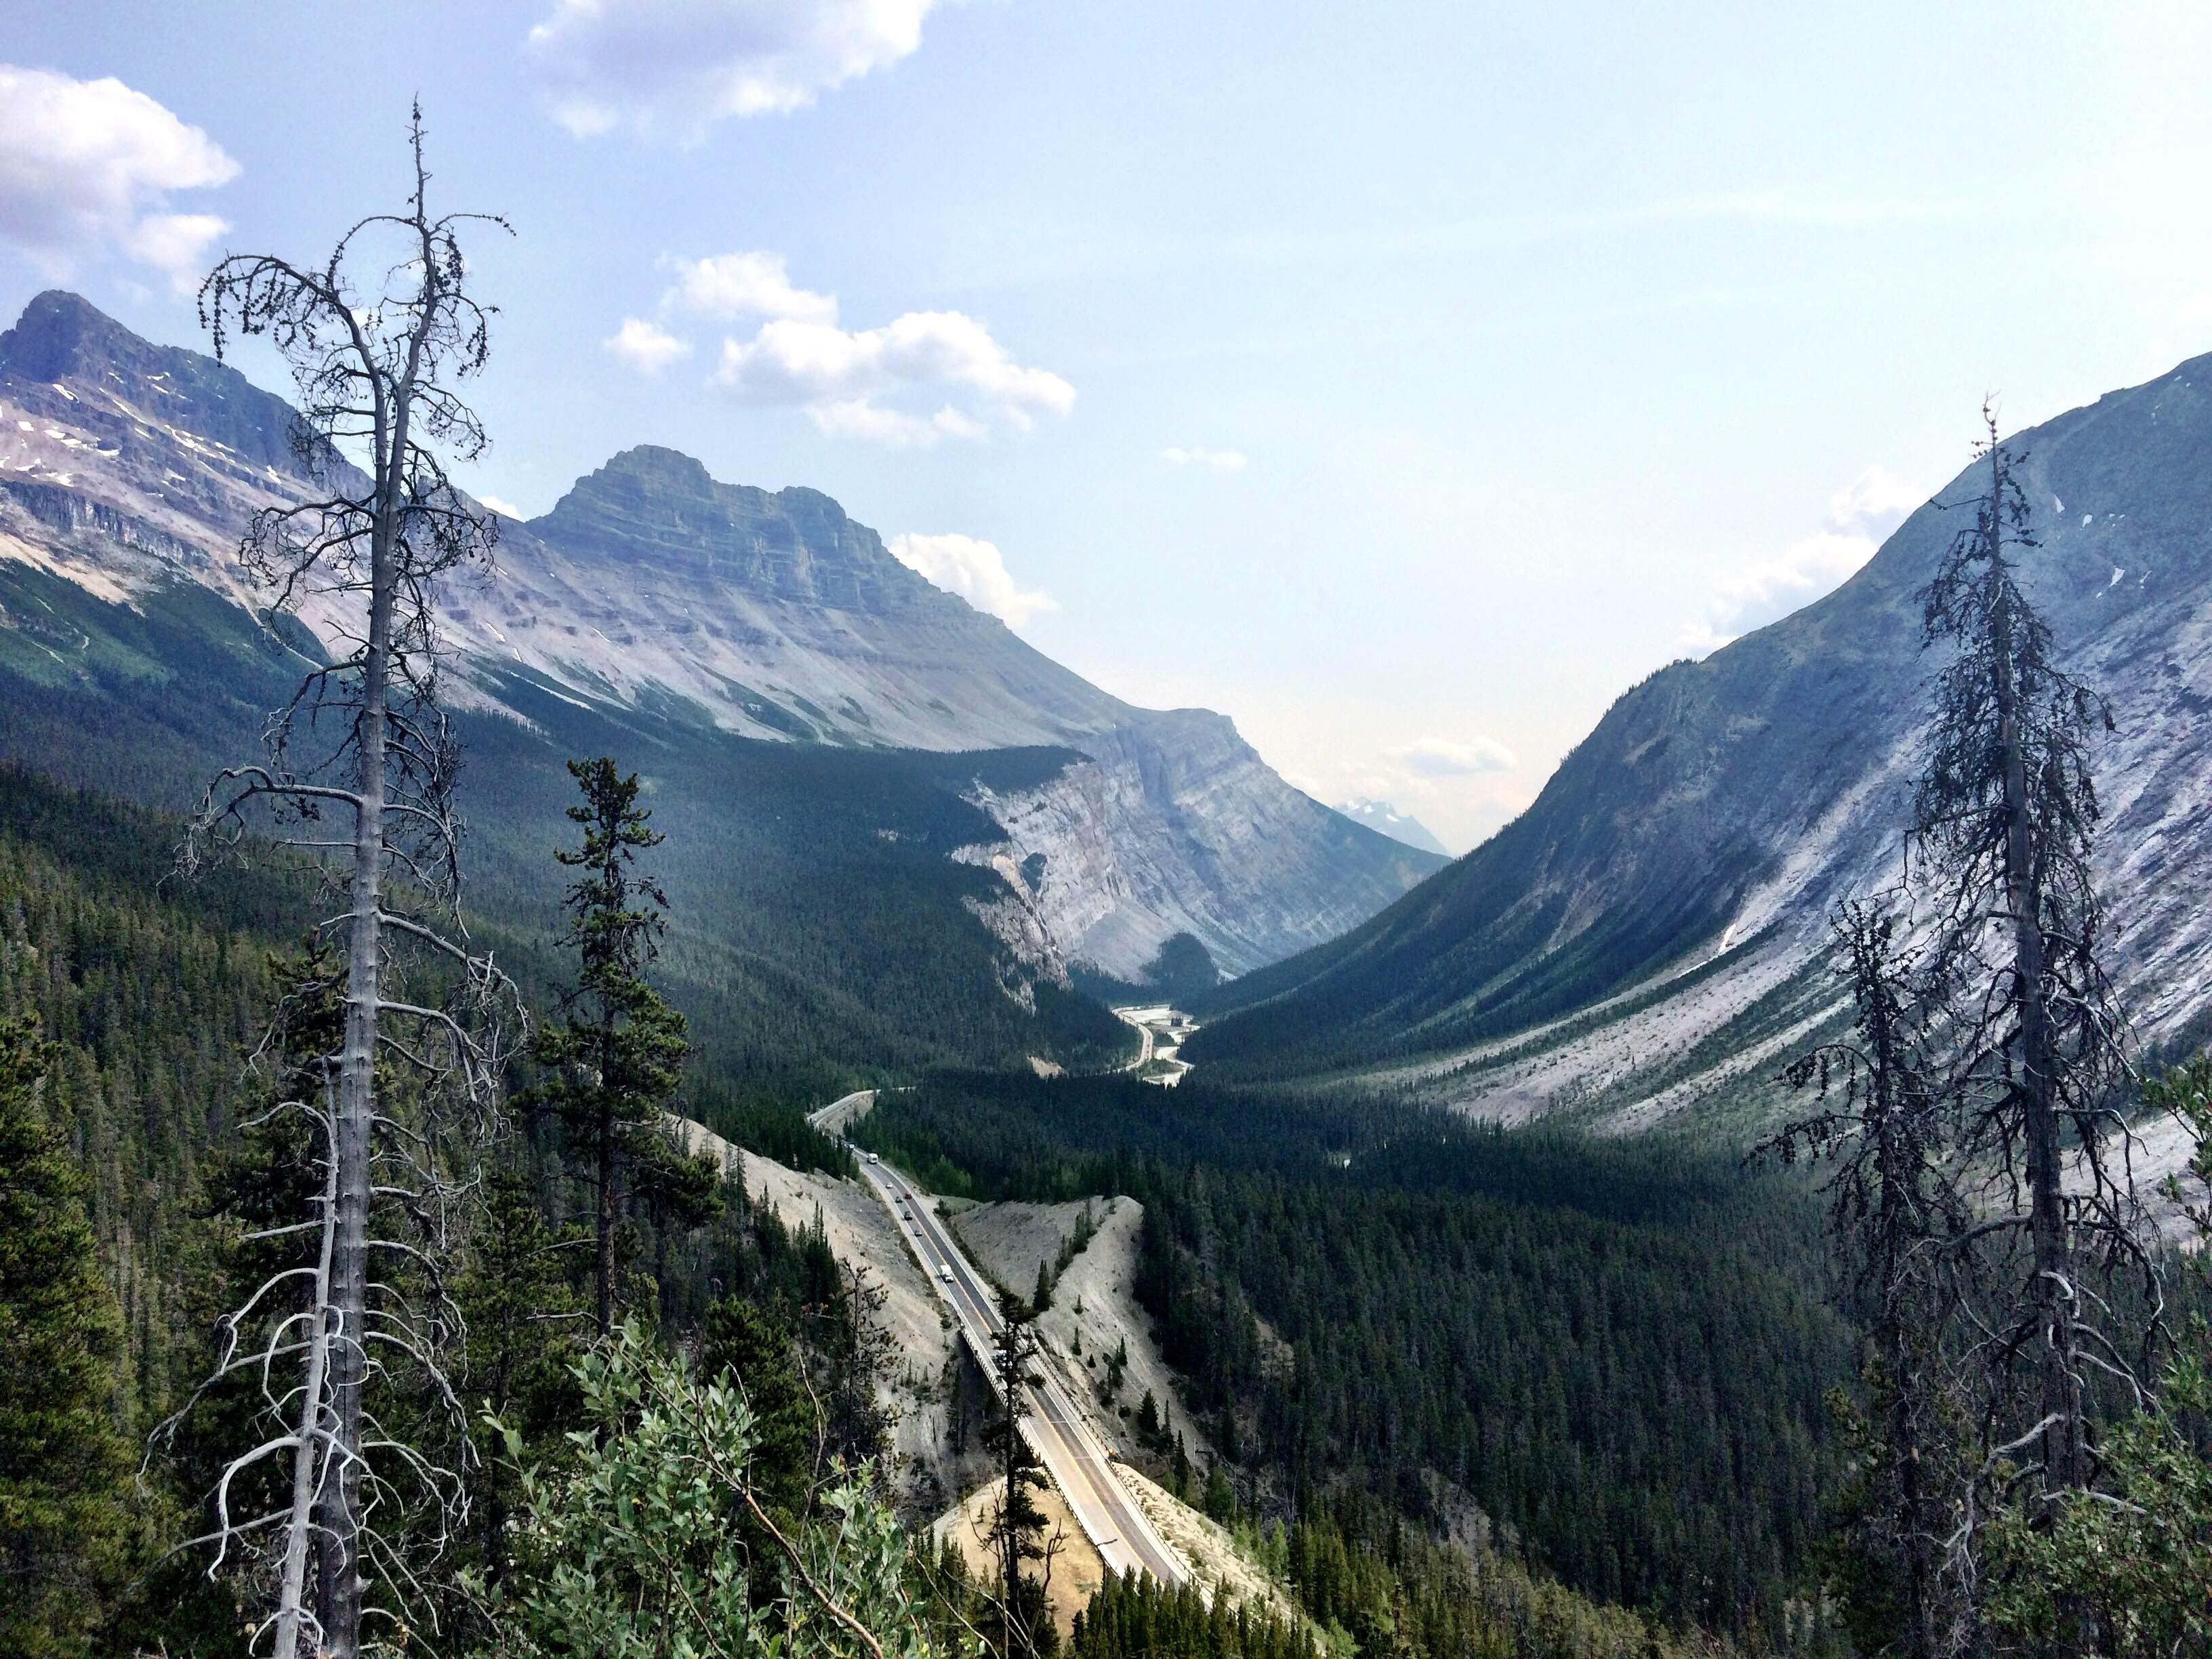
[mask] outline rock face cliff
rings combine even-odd
[[[1133,976],[1174,933],[1190,930],[1232,971],[1251,968],[1324,940],[1393,900],[1442,862],[1348,822],[1284,783],[1218,715],[1130,708],[894,560],[878,535],[817,491],[733,487],[677,451],[646,447],[617,454],[534,522],[503,525],[495,579],[456,580],[442,596],[458,702],[484,710],[515,712],[518,686],[637,718],[704,722],[738,738],[953,752],[1043,746],[1069,751],[1049,781],[1004,796],[977,782],[971,796],[1003,826],[1014,854],[972,860],[1012,874],[988,924],[1004,933],[1046,929],[1030,953],[1048,978],[1065,959]],[[73,295],[42,294],[0,339],[0,559],[33,565],[110,601],[155,608],[186,582],[252,610],[265,601],[243,581],[233,550],[251,514],[305,489],[289,405],[201,354],[144,342]],[[347,619],[313,596],[300,617],[320,639],[333,639]],[[64,668],[73,635],[48,647]],[[0,625],[37,629],[30,613]]]
[[[1747,1099],[1779,1056],[1834,1010],[1833,981],[1818,969],[1828,907],[1838,895],[1882,889],[1896,878],[1935,660],[1923,652],[1919,592],[1980,484],[1971,467],[1897,531],[1865,568],[1831,596],[1699,661],[1673,664],[1622,696],[1522,817],[1424,887],[1339,940],[1230,986],[1193,1053],[1200,1063],[1364,1073],[1423,1080],[1440,1098],[1510,1120],[1565,1109],[1616,1127],[1648,1123],[1689,1109],[1755,1116]],[[2096,755],[2106,817],[2099,842],[2112,963],[2143,1040],[2176,1040],[2203,1026],[2212,988],[2212,356],[2017,436],[2042,548],[2027,557],[2026,578],[2073,672],[2109,696],[2118,728]]]
[[[797,487],[775,492],[717,483],[696,459],[661,447],[626,450],[574,485],[547,515],[508,531],[501,551],[501,579],[470,599],[455,617],[454,640],[481,656],[519,660],[573,688],[634,702],[652,689],[698,703],[726,729],[753,737],[947,750],[1055,744],[1111,726],[1134,712],[1024,644],[1000,623],[931,585],[893,558],[875,531],[853,521],[830,496]]]

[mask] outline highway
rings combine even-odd
[[[1154,1035],[1151,1027],[1135,1016],[1139,1011],[1131,1007],[1116,1007],[1112,1010],[1115,1017],[1136,1030],[1140,1039],[1140,1048],[1138,1055],[1121,1069],[1129,1072],[1137,1072],[1152,1059],[1154,1047]]]
[[[878,1091],[864,1090],[850,1093],[807,1115],[810,1124],[819,1132],[834,1139],[843,1135],[855,1121],[863,1116],[872,1108]]]
[[[1041,1354],[1023,1431],[1083,1530],[1113,1573],[1135,1568],[1174,1588],[1188,1576],[1181,1560],[1162,1539],[1111,1467],[1107,1449],[1073,1402],[1049,1354]],[[933,1200],[893,1168],[861,1153],[860,1171],[896,1218],[902,1235],[939,1293],[952,1308],[965,1339],[988,1376],[1000,1318],[993,1292],[935,1211]],[[810,1121],[829,1133],[832,1113],[839,1127],[862,1110],[860,1096],[848,1096],[810,1115]]]
[[[1141,1038],[1138,1057],[1120,1069],[1138,1074],[1141,1081],[1165,1087],[1175,1087],[1193,1068],[1192,1063],[1180,1059],[1181,1044],[1199,1029],[1197,1024],[1169,1004],[1117,1006],[1110,1010],[1119,1019],[1136,1030]],[[1147,1073],[1146,1068],[1157,1060],[1169,1069]]]

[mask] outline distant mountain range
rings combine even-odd
[[[780,790],[804,769],[763,750],[835,750],[840,799],[864,799],[868,768],[957,796],[975,831],[926,855],[963,869],[963,908],[994,942],[1009,995],[1040,981],[1063,985],[1070,963],[1133,977],[1176,934],[1192,933],[1228,972],[1244,971],[1335,935],[1405,892],[1443,861],[1346,819],[1284,783],[1217,714],[1137,709],[1109,696],[896,562],[878,535],[817,491],[733,487],[674,450],[639,447],[612,458],[534,522],[503,526],[496,580],[457,582],[443,594],[453,700],[474,720],[487,756],[566,732],[627,746],[629,762],[689,788],[773,773]],[[0,339],[0,669],[78,713],[33,729],[29,700],[0,716],[0,756],[64,773],[106,740],[71,726],[204,721],[230,699],[232,726],[291,669],[270,660],[234,550],[248,515],[304,489],[289,405],[202,353],[145,342],[75,295],[41,294]],[[149,793],[153,769],[173,798],[192,744],[148,738],[105,786]],[[343,620],[310,605],[289,643],[312,657]],[[506,788],[489,758],[473,788]]]
[[[1980,484],[1972,468],[1906,520],[1863,570],[1832,594],[1698,661],[1670,665],[1623,695],[1519,818],[1431,881],[1344,937],[1241,979],[1212,995],[1207,1026],[1187,1052],[1200,1066],[1251,1073],[1346,1073],[1411,1085],[1437,1099],[1510,1121],[1559,1111],[1615,1129],[1691,1116],[1742,1127],[1771,1113],[1770,1079],[1784,1054],[1839,1012],[1835,982],[1823,967],[1826,912],[1839,895],[1871,892],[1895,880],[1929,698],[1917,593]],[[2141,1039],[2154,1047],[2202,1037],[2212,1017],[2212,356],[2028,430],[2014,440],[2043,547],[2027,559],[2026,576],[2074,672],[2110,696],[2119,730],[2098,750],[2109,953]]]
[[[1361,798],[1340,804],[1336,810],[1352,821],[1368,826],[1407,846],[1449,858],[1448,850],[1427,828],[1413,817],[1399,811],[1387,801]]]

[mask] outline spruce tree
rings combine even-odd
[[[31,1018],[0,1021],[0,1351],[7,1358],[0,1371],[0,1653],[45,1656],[83,1653],[121,1572],[129,1534],[129,1456],[118,1419],[118,1310],[100,1265],[86,1207],[87,1182],[64,1135],[46,1119],[40,1097],[61,1051],[40,1041]]]
[[[883,1455],[894,1422],[883,1404],[879,1386],[900,1357],[899,1345],[880,1318],[889,1299],[888,1288],[873,1281],[870,1268],[836,1264],[831,1295],[811,1310],[808,1336],[819,1371],[828,1453],[849,1468]]]
[[[524,1098],[556,1118],[594,1200],[596,1318],[602,1336],[612,1330],[618,1293],[617,1243],[625,1189],[689,1220],[710,1203],[716,1175],[710,1164],[681,1157],[663,1125],[667,1105],[680,1085],[690,1048],[684,1017],[666,1003],[645,978],[665,928],[665,894],[654,877],[636,867],[639,855],[665,839],[650,825],[651,811],[638,805],[641,784],[605,757],[568,763],[585,799],[566,813],[583,830],[580,847],[556,851],[560,865],[578,873],[562,897],[570,924],[564,943],[579,955],[578,981],[563,996],[561,1018],[539,1029],[532,1056],[547,1074]]]
[[[985,1540],[994,1557],[1000,1584],[1001,1659],[1033,1659],[1049,1650],[1055,1638],[1047,1607],[1050,1577],[1058,1542],[1047,1535],[1047,1518],[1036,1499],[1048,1483],[1042,1462],[1020,1427],[1031,1413],[1030,1391],[1037,1381],[1036,1312],[1009,1292],[1000,1296],[1000,1324],[994,1338],[991,1367],[1000,1408],[983,1431],[982,1441],[1003,1483],[1003,1492],[985,1521]],[[1040,1577],[1026,1577],[1023,1567],[1032,1561],[1040,1565]]]
[[[470,1398],[483,1461],[472,1492],[471,1524],[477,1571],[486,1586],[500,1587],[512,1568],[512,1525],[521,1503],[516,1458],[489,1433],[490,1420],[514,1429],[532,1447],[556,1451],[564,1432],[582,1425],[581,1401],[571,1369],[580,1352],[579,1327],[588,1316],[580,1304],[568,1261],[590,1235],[548,1224],[526,1173],[503,1169],[490,1178],[476,1231],[471,1261],[457,1289],[467,1326]]]
[[[735,1391],[752,1414],[755,1443],[748,1477],[768,1521],[741,1514],[737,1523],[747,1553],[752,1605],[768,1606],[781,1589],[784,1563],[767,1528],[771,1523],[788,1534],[797,1532],[811,1506],[822,1449],[823,1423],[795,1352],[792,1331],[769,1310],[747,1299],[725,1297],[709,1309],[702,1334],[698,1372],[701,1382]]]

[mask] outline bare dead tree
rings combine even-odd
[[[2100,809],[2090,768],[2090,743],[2112,723],[2103,699],[2061,669],[2050,630],[2020,586],[2020,556],[2038,546],[2018,465],[1984,406],[1986,485],[1923,592],[1924,645],[1951,652],[1936,679],[1930,751],[1915,794],[1911,842],[1935,920],[1922,968],[1923,994],[1946,1010],[1957,1158],[1978,1184],[1971,1197],[1979,1218],[1961,1241],[1993,1272],[1994,1299],[1969,1298],[1972,1358],[1986,1368],[1982,1389],[1987,1468],[2045,1504],[2090,1488],[2096,1476],[2089,1406],[2094,1388],[2110,1387],[2131,1405],[2142,1396],[2142,1355],[2122,1342],[2106,1294],[2124,1272],[2140,1276],[2152,1310],[2144,1342],[2157,1331],[2158,1280],[2142,1245],[2122,1086],[2129,1074],[2124,1024],[2100,959],[2101,916],[2091,864]]]
[[[459,234],[486,216],[431,214],[419,106],[410,128],[414,181],[405,212],[360,220],[319,267],[266,255],[227,257],[202,285],[199,310],[220,357],[236,336],[266,337],[292,368],[301,406],[292,444],[316,495],[258,513],[240,544],[240,560],[279,610],[311,602],[338,635],[337,651],[268,722],[266,759],[225,769],[208,789],[180,860],[187,870],[264,836],[319,862],[338,906],[316,929],[343,957],[342,1037],[310,1088],[274,1109],[300,1127],[323,1172],[320,1195],[296,1230],[319,1240],[314,1265],[264,1281],[227,1319],[216,1377],[249,1368],[259,1375],[270,1431],[225,1469],[216,1491],[216,1563],[238,1550],[274,1556],[273,1608],[254,1632],[281,1659],[318,1652],[353,1659],[362,1643],[365,1577],[380,1583],[396,1604],[420,1599],[404,1533],[428,1527],[434,1548],[466,1500],[459,1466],[441,1465],[366,1408],[367,1384],[404,1364],[459,1414],[441,1358],[458,1328],[441,1272],[504,1061],[498,1009],[514,1000],[507,977],[470,946],[459,914],[461,825],[453,797],[459,749],[438,697],[435,597],[440,580],[470,567],[489,570],[497,524],[453,486],[440,452],[473,459],[489,441],[458,387],[487,362],[491,310],[470,295]],[[285,1501],[250,1516],[231,1510],[240,1475],[274,1458],[292,1466]],[[429,1503],[402,1502],[403,1480]]]
[[[1850,1034],[1800,1054],[1782,1074],[1789,1086],[1815,1091],[1816,1109],[1790,1124],[1759,1149],[1789,1164],[1804,1158],[1832,1165],[1825,1187],[1836,1244],[1850,1267],[1850,1297],[1865,1332],[1861,1370],[1871,1411],[1851,1424],[1861,1464],[1847,1525],[1856,1553],[1875,1578],[1850,1609],[1860,1649],[1932,1659],[1962,1650],[1973,1626],[1947,1544],[1956,1528],[1960,1486],[1961,1413],[1946,1347],[1957,1320],[1958,1245],[1973,1223],[1948,1145],[1942,1066],[1900,913],[1881,902],[1849,899],[1831,917],[1834,948],[1856,1013]]]

